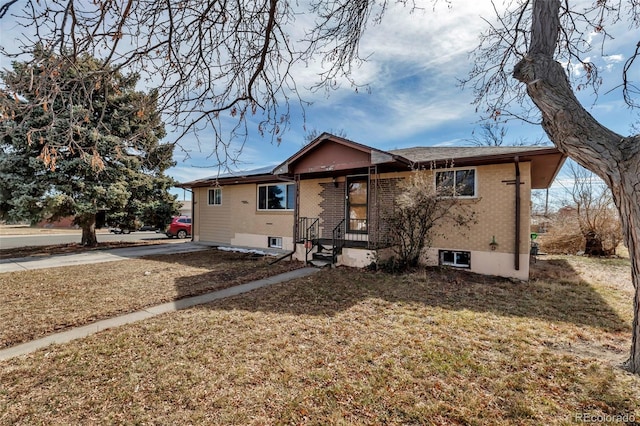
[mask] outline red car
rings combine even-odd
[[[192,234],[191,233],[192,221],[190,217],[179,216],[181,217],[174,217],[171,223],[166,231],[166,235],[170,238],[176,237],[180,239],[183,239]]]

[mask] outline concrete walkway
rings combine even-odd
[[[95,250],[72,254],[60,255],[56,255],[45,257],[31,257],[4,259],[0,261],[0,273],[39,269],[94,263],[110,262],[142,257],[142,256],[181,253],[210,249],[210,246],[189,242],[177,242],[175,243],[169,243],[113,249]]]
[[[120,316],[99,321],[83,326],[70,329],[66,331],[46,336],[42,338],[0,350],[0,361],[31,353],[39,349],[44,348],[52,344],[61,344],[85,337],[107,329],[136,322],[169,312],[173,312],[248,292],[262,287],[303,277],[316,273],[320,269],[307,267],[263,279],[205,294],[186,298],[171,302],[158,305]]]

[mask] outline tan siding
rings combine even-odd
[[[320,227],[320,235],[325,235],[325,225],[322,217],[323,209],[321,205],[323,201],[323,197],[322,195],[324,188],[327,184],[333,184],[331,178],[322,178],[324,179],[302,180],[300,183],[300,196],[299,217],[317,218],[321,218],[319,225]],[[342,191],[344,191],[344,177],[339,185],[343,188]],[[330,232],[332,228],[326,231]]]
[[[469,209],[475,211],[475,217],[476,223],[470,224],[469,229],[461,228],[454,228],[448,225],[436,227],[434,234],[441,234],[433,239],[431,246],[435,247],[465,250],[490,251],[490,243],[494,235],[498,244],[496,252],[514,253],[515,233],[515,185],[508,185],[502,181],[515,180],[515,164],[509,164],[479,166],[475,168],[477,172],[477,198],[465,200],[461,198],[460,203]],[[531,192],[530,163],[520,163],[521,179],[521,236],[520,253],[528,253],[529,249],[530,219],[530,196]],[[380,179],[406,178],[411,172],[381,174]]]
[[[263,212],[257,211],[257,184],[241,184],[239,185],[228,185],[222,187],[222,204],[218,206],[208,206],[208,188],[198,188],[194,190],[194,194],[196,202],[196,212],[194,235],[198,236],[199,241],[219,243],[233,245],[249,245],[257,247],[268,247],[267,236],[282,237],[286,247],[289,248],[293,230],[293,212]]]
[[[472,271],[481,266],[486,268],[480,272],[524,277],[528,271],[527,255],[529,250],[530,216],[530,196],[531,186],[530,163],[520,163],[521,177],[521,269],[518,273],[504,271],[505,267],[513,272],[512,262],[514,250],[515,202],[515,187],[504,182],[515,179],[515,165],[511,164],[477,166],[477,198],[459,201],[466,207],[474,211],[476,223],[471,224],[468,230],[441,226],[435,232],[444,236],[435,237],[431,245],[437,252],[438,248],[470,251],[474,253],[472,260]],[[292,248],[293,212],[257,212],[257,184],[241,184],[222,187],[222,206],[207,206],[207,187],[194,190],[196,217],[194,233],[202,241],[261,247],[267,247],[267,236],[282,237],[285,248]],[[334,183],[331,178],[304,180],[300,182],[300,217],[323,217],[323,190]],[[410,172],[384,173],[378,178],[390,181],[409,176]],[[380,189],[378,196],[391,197],[395,189],[390,186],[388,190]],[[490,243],[494,235],[499,245],[495,252],[491,251]],[[336,180],[339,191],[344,191],[344,176]],[[379,200],[380,209],[390,203]],[[372,214],[377,209],[370,206]],[[380,181],[381,186],[386,181]]]
[[[196,227],[200,241],[223,243],[230,243],[232,235],[231,222],[231,214],[234,195],[233,186],[222,187],[222,205],[208,205],[208,192],[209,188],[197,188],[197,202]]]
[[[232,205],[233,211],[233,215],[232,229],[237,233],[242,233],[257,234],[269,236],[292,236],[293,228],[293,211],[271,212],[257,211],[257,184],[241,185],[233,186],[234,199]]]
[[[449,225],[436,227],[434,234],[440,234],[434,238],[431,246],[452,249],[486,251],[490,251],[490,243],[494,235],[499,245],[496,252],[514,253],[515,231],[515,189],[514,185],[508,185],[502,181],[515,180],[515,165],[508,164],[481,166],[475,167],[477,174],[477,198],[460,200],[461,205],[475,212],[476,223],[471,223],[469,229],[453,227]],[[322,188],[333,181],[328,178],[301,181],[300,202],[300,217],[321,217],[323,214],[321,205],[323,201]],[[520,253],[527,253],[529,245],[530,201],[530,163],[521,163],[521,238]],[[411,172],[383,173],[379,177],[382,183],[408,177]],[[344,176],[336,180],[340,191],[344,192]],[[389,192],[378,189],[378,196],[391,196]],[[380,212],[383,213],[386,202],[379,200]],[[374,213],[377,209],[372,205],[369,213]],[[340,207],[340,216],[344,215],[344,207]]]
[[[515,185],[504,182],[515,180],[515,164],[509,164],[480,166],[476,167],[477,175],[477,198],[468,200],[459,200],[465,207],[474,210],[476,223],[470,224],[469,229],[461,229],[450,226],[437,226],[434,233],[441,235],[434,238],[431,244],[431,249],[427,250],[427,262],[438,264],[438,248],[471,251],[471,270],[479,273],[514,277],[527,280],[529,269],[530,202],[531,190],[530,162],[520,163],[521,187],[520,269],[516,271],[514,266],[515,230]],[[490,243],[494,235],[499,245],[495,251],[491,251]],[[384,174],[381,178],[406,177],[406,173],[400,174]]]
[[[476,223],[470,225],[470,229],[448,229],[438,228],[435,232],[445,236],[435,238],[432,246],[445,248],[486,251],[490,250],[489,244],[494,236],[498,243],[497,252],[515,253],[515,186],[502,182],[515,179],[515,164],[504,164],[477,167],[477,182],[478,198],[473,200],[461,200],[462,204],[476,212]],[[521,163],[521,236],[520,253],[528,253],[530,225],[530,163]]]
[[[300,217],[319,217],[322,210],[320,206],[322,199],[321,195],[322,189],[321,183],[331,182],[331,179],[315,179],[313,180],[304,180],[300,182],[300,208],[299,212]]]

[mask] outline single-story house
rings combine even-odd
[[[465,233],[441,229],[426,253],[426,262],[468,269],[478,273],[525,279],[529,275],[531,190],[549,187],[565,160],[565,156],[554,147],[421,147],[384,151],[329,134],[324,133],[275,168],[256,169],[250,172],[206,178],[180,184],[193,191],[193,240],[215,244],[259,248],[275,248],[290,251],[295,259],[304,260],[321,257],[335,264],[360,267],[370,264],[373,255],[381,248],[382,212],[393,207],[395,197],[398,193],[398,182],[418,170],[428,170],[435,176],[443,173],[464,187],[454,195],[472,207],[475,213],[475,221]]]

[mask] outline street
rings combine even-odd
[[[81,239],[81,231],[59,234],[25,235],[8,235],[0,236],[0,249],[8,249],[22,247],[76,243],[79,243]],[[97,238],[99,242],[103,242],[124,241],[128,242],[150,240],[169,240],[164,234],[149,231],[143,232],[134,232],[130,234],[117,234],[102,232],[97,233]]]

